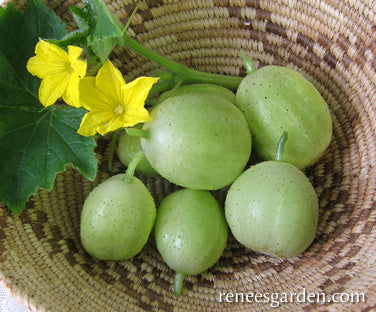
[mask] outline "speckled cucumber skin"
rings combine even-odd
[[[152,110],[150,115],[153,120],[144,124],[143,129],[150,132],[150,138],[141,140],[141,144],[146,157],[153,168],[163,177],[175,184],[188,188],[206,190],[216,190],[232,183],[242,172],[248,161],[251,153],[252,141],[247,122],[244,116],[236,106],[227,100],[203,94],[186,94],[167,99]]]
[[[315,237],[318,220],[318,199],[314,189],[309,180],[296,166],[280,161],[266,161],[248,168],[231,186],[226,197],[225,208],[226,219],[233,235],[238,241],[247,247],[257,251],[282,257],[295,257],[307,249]]]
[[[287,132],[289,138],[285,146],[282,160],[303,168],[313,164],[322,154],[330,143],[332,134],[332,123],[330,113],[327,105],[313,84],[306,79],[298,72],[285,67],[271,65],[260,68],[249,74],[243,79],[237,91],[236,98],[236,104],[244,114],[248,122],[252,135],[254,148],[258,155],[265,160],[275,160],[276,147],[283,131]]]
[[[130,164],[137,152],[141,151],[142,149],[140,141],[140,137],[128,135],[124,130],[119,136],[117,152],[120,162],[126,166]],[[160,175],[153,169],[148,161],[144,155],[136,166],[136,171],[146,176],[153,177],[160,177]],[[136,128],[142,128],[137,126],[136,126]]]
[[[108,179],[94,188],[85,201],[81,216],[81,227],[80,231],[81,241],[84,247],[88,253],[97,258],[103,260],[121,260],[128,259],[138,254],[146,243],[153,228],[156,216],[156,209],[153,198],[148,190],[140,180],[134,177],[130,183],[123,180],[125,174],[119,174]]]
[[[234,104],[235,104],[236,98],[235,94],[230,90],[221,86],[212,84],[203,84],[193,83],[195,84],[183,85],[176,89],[170,90],[162,93],[158,100],[158,104],[162,102],[168,98],[181,95],[188,94],[194,94],[196,93],[216,96],[227,100]]]
[[[182,189],[167,196],[161,203],[158,209],[154,232],[157,248],[167,265],[173,270],[177,272],[182,272],[188,275],[195,275],[203,272],[214,265],[217,262],[226,246],[228,234],[228,229],[224,215],[223,209],[209,192],[198,190]]]

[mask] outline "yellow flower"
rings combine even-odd
[[[33,75],[42,79],[39,91],[39,99],[42,105],[46,107],[55,103],[58,98],[63,97],[63,99],[69,106],[80,107],[79,96],[79,85],[80,79],[86,75],[87,63],[79,59],[82,52],[81,48],[73,46],[68,46],[68,53],[56,45],[40,40],[35,48],[35,52],[36,56],[30,58],[27,64],[27,70]]]
[[[83,107],[89,111],[83,118],[78,133],[84,136],[91,136],[97,133],[102,135],[123,127],[131,127],[139,123],[147,122],[151,120],[148,111],[144,108],[145,101],[153,84],[157,82],[158,78],[144,77],[140,77],[131,82],[126,84],[120,71],[108,60],[98,72],[97,77],[87,77],[81,80],[80,85],[80,101]]]

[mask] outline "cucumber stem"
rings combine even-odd
[[[182,291],[183,283],[184,279],[186,275],[185,273],[181,272],[177,272],[175,273],[174,288],[174,293],[178,296],[180,296]]]
[[[141,138],[148,139],[150,138],[150,132],[147,130],[140,129],[136,128],[126,128],[125,130],[128,135],[132,136],[136,136]]]
[[[247,57],[243,51],[240,51],[240,55],[243,61],[247,74],[249,74],[253,73],[257,70],[252,61],[249,57]]]
[[[112,172],[113,168],[113,158],[116,147],[118,137],[119,129],[113,132],[112,137],[110,148],[109,156],[108,161],[108,171],[111,172]]]
[[[288,137],[288,134],[285,130],[282,134],[278,143],[276,155],[275,157],[277,161],[281,161],[282,159],[282,155],[284,147]]]
[[[198,71],[187,67],[181,64],[171,60],[153,51],[134,40],[129,37],[126,33],[124,33],[122,43],[129,48],[155,62],[173,72],[182,78],[185,82],[202,83],[208,83],[220,85],[227,88],[232,89],[237,89],[239,85],[242,80],[242,77],[229,76]]]
[[[144,152],[142,151],[138,151],[135,155],[132,160],[129,164],[125,174],[124,181],[128,183],[132,181],[134,174],[136,168],[139,162],[144,155]]]
[[[132,12],[126,24],[123,29],[123,36],[126,32],[126,31],[128,28],[132,20],[138,9],[140,5],[140,2],[142,1],[139,0],[136,5],[135,9]]]
[[[163,81],[152,86],[152,87],[148,95],[150,96],[153,95],[164,92],[165,91],[174,87],[175,86],[175,82],[173,80],[169,80],[167,81]]]

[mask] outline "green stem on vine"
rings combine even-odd
[[[93,66],[90,68],[88,76],[94,76],[96,74],[103,64],[103,63],[98,60],[94,60],[93,62]]]
[[[243,51],[240,51],[240,55],[243,61],[247,74],[249,74],[253,73],[257,70],[252,61],[249,57],[247,57]]]
[[[138,151],[135,155],[132,160],[129,164],[124,177],[124,181],[128,183],[132,181],[134,174],[136,168],[139,162],[142,158],[144,156],[144,152],[142,151]]]
[[[160,93],[170,89],[174,87],[175,86],[175,82],[173,80],[169,80],[167,81],[162,81],[157,83],[153,85],[149,93],[149,96],[152,95]]]
[[[108,171],[111,172],[112,172],[113,168],[113,158],[116,147],[118,137],[119,129],[113,132],[113,134],[111,142],[109,155],[108,162]]]
[[[158,97],[148,97],[145,102],[145,106],[147,106],[154,107],[158,102]]]
[[[150,91],[146,100],[145,101],[145,105],[150,106],[155,106],[158,101],[158,97],[157,95],[166,91],[167,90],[169,90],[174,87],[175,83],[171,80],[172,81],[163,81],[159,83],[153,85]]]
[[[185,273],[181,272],[177,272],[175,273],[174,288],[174,293],[178,296],[180,296],[182,291],[183,283],[184,279],[186,275]]]
[[[171,91],[177,90],[184,82],[186,80],[182,79],[184,78],[178,77],[176,81],[176,84],[175,85]]]
[[[159,71],[158,69],[153,71],[151,76],[160,78],[161,81],[174,81],[176,74],[170,71],[160,70]]]
[[[131,136],[136,136],[141,138],[148,139],[150,138],[150,132],[147,130],[140,129],[136,128],[126,128],[126,133]]]
[[[282,134],[280,139],[278,143],[276,155],[275,157],[277,161],[281,161],[282,159],[283,150],[288,137],[288,134],[285,130]]]
[[[123,41],[123,45],[124,45],[142,55],[164,67],[173,72],[182,78],[185,82],[202,83],[208,83],[220,85],[227,88],[232,89],[237,89],[242,79],[242,77],[227,76],[225,75],[208,73],[195,70],[189,68],[185,66],[174,61],[168,59],[142,45],[136,41],[132,39],[124,32]]]
[[[127,34],[126,33],[126,31],[130,24],[140,5],[140,2],[142,1],[139,0],[136,5],[135,9],[132,12],[126,24],[123,29],[123,35]]]
[[[157,93],[168,92],[173,92],[179,88],[185,81],[179,76],[173,75],[175,76],[171,79],[167,81],[163,81],[154,85],[153,86],[149,93],[149,95],[146,101],[145,100],[145,104],[151,106],[155,106],[160,103],[160,97],[151,97]]]

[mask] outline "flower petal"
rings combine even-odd
[[[97,127],[97,129],[98,133],[102,135],[116,130],[125,126],[124,125],[122,118],[113,116],[113,118],[107,123]]]
[[[144,107],[146,99],[152,86],[158,81],[158,78],[146,77],[140,77],[125,85],[122,89],[122,102],[127,104],[127,110],[136,110],[141,107]]]
[[[86,136],[90,136],[98,133],[102,135],[108,132],[114,131],[123,127],[130,127],[140,123],[150,121],[151,119],[148,112],[144,107],[146,99],[153,84],[157,82],[158,78],[141,77],[130,83],[126,84],[119,70],[115,68],[111,62],[107,61],[98,72],[97,78],[89,77],[81,79],[80,86],[80,104],[90,112],[84,116],[78,133]]]
[[[86,109],[90,111],[113,111],[114,105],[109,97],[96,87],[96,79],[93,77],[86,77],[81,79],[79,87],[80,97],[80,104]]]
[[[62,96],[67,86],[69,79],[65,73],[55,75],[48,75],[43,79],[39,89],[39,99],[42,105],[46,107],[54,104],[58,98]]]
[[[124,115],[124,123],[123,127],[126,127],[133,126],[139,123],[142,123],[151,121],[152,119],[149,114],[148,110],[147,110],[143,107],[137,110],[127,111]]]
[[[80,101],[80,95],[79,90],[80,78],[73,74],[69,80],[64,93],[63,96],[64,101],[69,105],[77,108],[81,106]]]
[[[107,133],[100,130],[105,127],[103,126],[109,123],[109,122],[113,117],[113,115],[108,113],[91,112],[87,112],[84,116],[81,122],[80,127],[78,131],[79,134],[85,136],[92,136],[96,134],[97,132],[101,134]]]
[[[68,56],[67,53],[61,48],[56,45],[43,40],[40,40],[37,44],[35,48],[35,54],[42,58],[43,59],[48,59],[52,58],[58,60],[60,60],[66,58],[67,60]]]
[[[97,88],[101,90],[105,94],[111,98],[113,102],[121,102],[122,87],[126,85],[123,77],[120,71],[108,60],[105,63],[98,72],[96,79],[96,84]]]
[[[83,50],[82,48],[70,45],[68,45],[68,55],[69,61],[71,61],[75,60],[79,58]]]
[[[68,46],[68,58],[71,65],[73,69],[75,74],[79,76],[81,78],[85,77],[87,68],[87,64],[86,62],[79,59],[80,56],[83,50],[81,48],[73,46]]]
[[[69,61],[67,53],[62,49],[53,44],[40,40],[36,46],[35,50],[36,56],[30,58],[27,64],[27,70],[32,74],[42,79],[48,75],[52,75],[61,73],[67,71],[67,63],[69,66]]]

